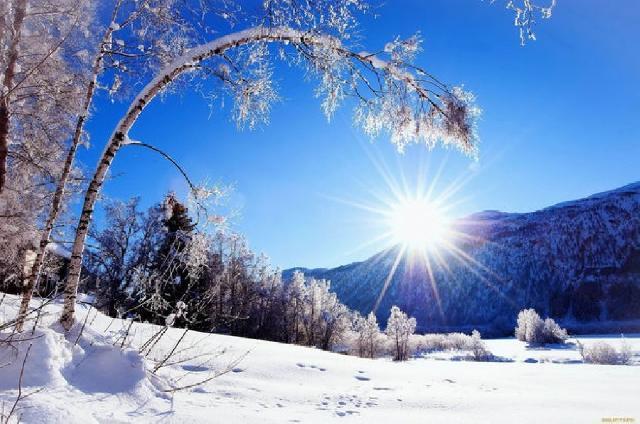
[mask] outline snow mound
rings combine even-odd
[[[37,330],[33,335],[29,332],[11,337],[11,343],[7,345],[0,345],[0,365],[2,369],[2,379],[0,379],[0,390],[12,390],[17,388],[23,363],[28,349],[29,353],[24,369],[22,380],[22,387],[60,386],[64,381],[61,371],[71,362],[72,354],[68,349],[63,348],[64,344],[62,335],[49,330]],[[0,339],[5,340],[11,336],[0,333]]]
[[[162,390],[161,380],[150,376],[146,359],[135,349],[123,348],[91,327],[78,324],[67,334],[56,322],[33,331],[27,331],[19,334],[0,332],[0,395],[5,394],[13,401],[18,394],[19,385],[26,398],[19,402],[20,422],[40,422],[81,423],[96,422],[90,409],[78,407],[76,403],[61,398],[78,399],[73,395],[82,394],[87,401],[100,394],[111,395],[128,400],[133,404],[140,404],[149,399],[162,399],[166,397]],[[0,400],[9,403],[3,395]]]
[[[114,394],[135,391],[144,388],[146,392],[148,381],[146,377],[146,367],[144,359],[136,350],[124,349],[110,345],[101,345],[87,344],[85,339],[84,348],[75,348],[73,361],[62,370],[62,374],[70,385],[86,393],[109,393]]]

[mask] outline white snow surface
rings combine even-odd
[[[178,351],[167,363],[179,362],[152,373],[154,365],[168,353],[184,330],[170,328],[147,359],[138,352],[144,341],[161,328],[148,324],[133,324],[130,337],[121,350],[121,336],[128,325],[127,321],[110,319],[84,304],[78,304],[78,323],[66,337],[55,321],[62,305],[54,303],[47,306],[39,327],[32,336],[30,329],[20,336],[31,340],[0,345],[0,399],[5,411],[13,404],[22,363],[28,344],[32,345],[23,376],[23,394],[43,389],[18,403],[18,412],[25,423],[114,423],[137,422],[194,423],[321,423],[328,422],[361,423],[598,423],[609,417],[628,417],[640,420],[640,366],[611,366],[582,364],[574,347],[533,349],[514,339],[487,340],[487,345],[493,353],[512,362],[478,362],[456,361],[454,354],[435,354],[401,363],[386,359],[368,360],[297,346],[212,334],[188,332]],[[18,297],[7,295],[0,307],[0,325],[13,317],[19,303]],[[184,386],[206,379],[224,370],[229,372],[200,385],[173,393],[164,392],[172,386]],[[637,365],[640,351],[640,335],[627,335]],[[616,346],[620,337],[594,337],[579,337],[587,345],[602,338]],[[88,313],[86,325],[76,345],[77,333]]]

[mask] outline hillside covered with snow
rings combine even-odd
[[[533,307],[544,314],[559,319],[572,328],[596,328],[600,331],[637,331],[640,327],[640,192],[640,182],[582,199],[563,203],[530,213],[481,212],[457,221],[454,225],[455,232],[465,235],[453,239],[454,251],[444,249],[426,263],[422,258],[405,255],[397,267],[378,311],[378,319],[384,322],[391,306],[396,305],[417,319],[421,330],[482,328],[486,333],[503,334],[511,332],[517,312],[526,307]],[[332,288],[345,304],[364,313],[371,311],[397,256],[399,247],[393,247],[364,261],[332,269],[302,269],[306,276],[331,280]],[[427,270],[431,266],[432,278]]]
[[[206,423],[370,422],[533,423],[599,422],[604,417],[639,417],[640,409],[637,401],[640,366],[582,364],[574,345],[533,349],[514,339],[491,340],[486,345],[503,360],[499,362],[471,362],[456,360],[455,353],[416,358],[406,362],[394,362],[388,359],[365,359],[297,346],[212,334],[170,329],[151,347],[146,342],[163,327],[108,318],[85,305],[79,305],[79,322],[70,333],[65,334],[56,322],[61,305],[53,302],[45,307],[38,329],[32,334],[28,331],[19,336],[1,332],[2,340],[13,339],[12,345],[3,344],[0,350],[0,401],[6,414],[15,400],[23,362],[22,394],[27,396],[19,402],[15,416],[27,423],[123,423],[127,422]],[[8,295],[0,306],[0,324],[15,315],[19,298]],[[637,338],[628,337],[637,364],[640,345]],[[595,343],[595,338],[580,338],[586,344]],[[607,341],[615,345],[621,341],[613,337]]]

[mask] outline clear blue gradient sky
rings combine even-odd
[[[461,84],[475,93],[484,112],[478,128],[482,141],[478,163],[454,151],[412,145],[400,156],[385,137],[371,142],[351,122],[351,107],[346,104],[328,124],[313,93],[315,82],[305,81],[300,70],[279,66],[276,75],[283,101],[274,106],[270,124],[253,131],[238,131],[228,116],[229,106],[210,112],[207,102],[194,92],[182,92],[151,104],[131,132],[131,138],[153,143],[172,154],[196,180],[208,179],[234,185],[235,190],[228,204],[241,210],[232,227],[246,236],[254,250],[266,253],[277,267],[329,267],[364,259],[385,246],[381,243],[360,247],[386,229],[372,222],[371,213],[335,199],[378,206],[377,196],[391,193],[378,167],[382,163],[398,181],[404,174],[410,187],[425,163],[428,169],[420,177],[432,183],[440,169],[436,192],[463,178],[467,183],[454,195],[454,217],[486,209],[525,212],[640,180],[640,7],[638,0],[559,0],[552,19],[541,23],[537,30],[538,40],[521,47],[511,13],[499,1],[492,5],[479,0],[392,0],[379,10],[379,16],[365,18],[362,29],[366,50],[377,50],[395,36],[407,37],[420,30],[425,42],[417,62],[448,83]],[[176,171],[153,153],[133,147],[122,150],[113,165],[113,179],[104,187],[106,196],[123,199],[140,195],[145,206],[158,202],[169,189],[184,194],[187,189]],[[99,99],[89,126],[93,147],[80,155],[83,165],[92,170],[99,152],[126,105]]]

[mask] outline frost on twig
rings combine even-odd
[[[533,0],[509,0],[506,5],[507,9],[511,10],[515,13],[514,24],[519,30],[520,41],[522,46],[526,45],[527,40],[535,41],[536,37],[534,29],[538,18],[545,19],[551,18],[553,10],[556,5],[556,0],[547,0],[549,5],[543,6],[539,5]]]

